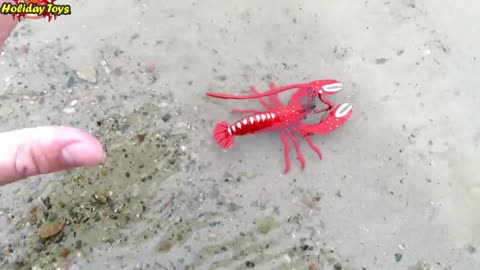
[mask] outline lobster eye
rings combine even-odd
[[[305,103],[307,104],[303,104],[302,106],[304,110],[312,110],[316,107],[315,103]]]

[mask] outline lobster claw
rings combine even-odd
[[[332,95],[337,93],[343,90],[343,85],[340,81],[332,79],[325,79],[323,80],[318,80],[312,81],[306,84],[310,87],[310,88],[317,92],[318,95],[323,95],[321,94],[328,95]]]
[[[343,84],[337,81],[333,80],[332,81],[332,82],[328,84],[323,84],[321,88],[323,89],[320,92],[319,90],[319,94],[332,95],[337,93],[343,89]]]
[[[345,123],[350,117],[352,113],[352,105],[347,103],[343,103],[343,104],[335,106],[326,117],[323,118],[319,123],[315,124],[300,124],[299,128],[303,133],[310,134],[319,134],[324,135],[333,131],[337,129]]]

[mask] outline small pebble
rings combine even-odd
[[[64,227],[64,223],[63,223],[51,222],[53,223],[48,223],[43,225],[39,230],[39,234],[42,239],[45,239],[56,235],[62,231]]]
[[[75,108],[69,107],[68,108],[64,108],[63,112],[67,114],[72,114],[76,112]]]
[[[68,87],[66,88],[71,88],[74,84],[75,82],[74,77],[69,77],[69,78],[66,85]]]
[[[155,71],[156,67],[156,65],[154,64],[147,64],[145,67],[145,72],[149,73],[153,73]]]
[[[122,72],[121,68],[118,67],[114,69],[113,73],[118,76],[119,76],[123,73]]]
[[[167,113],[167,115],[166,113],[163,117],[162,115],[162,119],[165,123],[166,122],[171,118],[171,115]]]
[[[106,204],[108,200],[107,199],[104,195],[97,195],[95,196],[97,200],[101,202],[102,204]]]
[[[388,60],[389,59],[383,58],[379,58],[375,60],[376,64],[385,64]]]
[[[83,244],[81,240],[77,240],[75,244],[75,248],[77,249],[81,249],[82,248],[82,244]]]
[[[63,247],[62,246],[59,250],[59,256],[63,258],[69,257],[67,256],[71,253],[70,252],[67,248]]]
[[[97,75],[96,71],[93,66],[82,66],[78,68],[77,69],[77,76],[81,79],[91,83],[96,83],[97,81]]]
[[[403,255],[399,253],[395,253],[397,254],[394,254],[396,262],[398,262],[402,259]]]
[[[275,221],[273,217],[269,216],[265,217],[259,218],[256,220],[256,224],[257,230],[259,233],[266,234],[274,227],[275,223]]]
[[[286,254],[281,258],[281,262],[284,264],[291,264],[292,260],[290,256],[287,254]]]
[[[170,242],[166,241],[161,241],[159,245],[158,251],[159,250],[161,252],[167,252],[171,249],[172,245]]]

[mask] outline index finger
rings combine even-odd
[[[49,173],[78,167],[99,165],[104,159],[105,154],[102,146],[98,140],[86,132],[75,128],[60,126],[47,126],[45,127],[29,128],[2,133],[0,133],[0,186],[11,182],[31,176]]]

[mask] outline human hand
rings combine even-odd
[[[97,165],[103,161],[105,156],[102,145],[92,136],[78,129],[57,126],[57,127],[50,126],[18,130],[4,133],[0,133],[0,186],[10,183],[17,180],[40,174],[44,174],[77,167]],[[16,26],[17,21],[8,15],[0,15],[0,50],[2,50],[5,41]],[[13,2],[9,0],[0,0],[0,6],[6,2]]]
[[[78,167],[99,165],[104,160],[105,154],[102,146],[99,141],[92,136],[85,132],[74,128],[61,126],[48,126],[42,127],[22,129],[3,133],[0,133],[0,186],[25,178],[36,175],[44,174]]]
[[[5,41],[8,37],[15,27],[17,23],[17,20],[14,20],[11,15],[6,15],[0,14],[0,52],[2,49]],[[14,1],[8,0],[0,0],[0,6],[7,2],[12,2]]]

